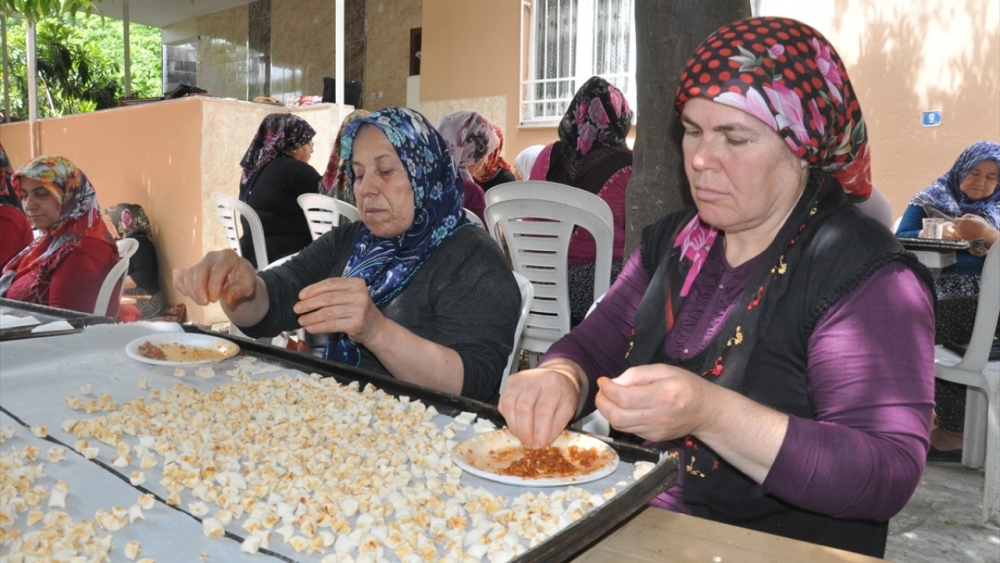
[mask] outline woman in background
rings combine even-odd
[[[348,114],[342,122],[329,158],[326,170],[322,178],[318,193],[341,200],[356,206],[356,201],[352,190],[347,188],[347,175],[345,164],[341,158],[341,139],[348,124],[357,119],[367,117],[371,113],[363,109],[357,109]]]
[[[33,235],[31,225],[24,213],[19,199],[12,188],[11,179],[13,172],[9,159],[2,145],[0,145],[0,268],[22,250],[33,240]]]
[[[297,201],[299,195],[316,192],[320,179],[318,172],[308,163],[313,151],[312,140],[316,132],[305,120],[290,114],[269,114],[262,121],[254,138],[240,163],[243,169],[238,198],[249,205],[258,215],[262,224],[269,262],[274,261],[299,251],[313,241],[306,218]],[[244,236],[240,240],[243,255],[257,268],[257,263],[248,223],[243,219]]]
[[[57,156],[41,156],[24,165],[12,177],[13,188],[20,197],[28,219],[42,234],[5,265],[0,276],[0,297],[88,313],[93,312],[98,294],[107,275],[118,261],[118,250],[111,235],[101,218],[95,190],[83,172],[67,159]],[[117,314],[118,303],[112,299],[107,314],[112,317]]]
[[[464,186],[463,207],[471,211],[485,224],[484,212],[486,208],[484,190],[473,178],[470,168],[476,167],[499,147],[500,141],[491,123],[480,113],[473,111],[460,111],[442,117],[435,127],[444,139],[454,162],[458,167]]]
[[[608,204],[612,212],[614,223],[614,233],[611,282],[622,269],[625,238],[625,212],[626,190],[632,171],[632,152],[625,142],[630,129],[633,115],[623,93],[603,78],[595,75],[579,88],[560,123],[558,130],[559,140],[541,151],[531,171],[530,180],[541,180],[569,185],[598,196]],[[575,326],[583,319],[592,303],[595,269],[596,247],[592,234],[578,228],[571,239],[568,255],[568,278],[570,294],[571,326]]]
[[[951,217],[944,227],[943,238],[953,240],[984,240],[984,246],[970,251],[956,251],[956,264],[944,269],[935,281],[938,303],[935,340],[938,345],[950,340],[964,345],[971,336],[985,255],[1000,235],[1000,192],[997,188],[1000,169],[1000,144],[990,141],[980,141],[964,150],[949,170],[911,200],[897,228],[897,237],[919,237],[924,217]],[[928,461],[961,461],[966,393],[966,385],[935,379],[935,424],[930,433],[931,448],[928,454]]]
[[[509,163],[506,162],[502,155],[504,140],[502,130],[494,124],[493,129],[499,141],[497,147],[484,159],[469,169],[475,181],[486,191],[495,186],[503,183],[512,182],[516,180]]]
[[[159,267],[155,248],[151,236],[150,222],[142,207],[136,204],[121,203],[105,211],[115,230],[119,239],[132,239],[137,241],[139,245],[137,250],[130,259],[124,295],[136,298],[135,306],[140,311],[142,319],[149,319],[163,313],[166,303],[159,284]]]

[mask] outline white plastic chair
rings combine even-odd
[[[339,226],[346,220],[352,222],[357,221],[361,218],[356,207],[346,202],[321,194],[303,194],[297,197],[298,204],[302,208],[308,223],[313,240],[317,239],[335,226]]]
[[[139,245],[138,240],[126,238],[116,241],[119,257],[118,263],[110,270],[102,284],[96,300],[93,314],[104,316],[108,315],[113,292],[118,294],[115,296],[116,302],[120,302],[124,290],[130,259],[138,249]],[[117,285],[117,292],[115,291]]]
[[[240,244],[240,216],[246,219],[249,225],[258,271],[264,269],[269,264],[262,225],[257,213],[247,204],[222,192],[213,192],[212,197],[216,204],[219,218],[227,246],[242,257],[242,252]]]
[[[512,272],[518,286],[521,297],[521,303],[520,316],[515,331],[512,351],[509,357],[507,365],[503,373],[500,388],[501,393],[507,381],[519,356],[521,336],[525,327],[532,304],[534,293],[531,283],[523,276],[516,272]]]
[[[463,208],[466,216],[468,220],[477,226],[485,228],[478,216],[472,211],[467,208]]]
[[[575,227],[579,226],[591,233],[596,241],[596,260],[594,290],[595,298],[605,293],[610,286],[613,237],[613,217],[609,206],[598,197],[580,189],[556,183],[528,181],[506,183],[492,188],[486,195],[487,207],[485,213],[488,230],[496,241],[509,249],[513,270],[531,281],[534,292],[533,303],[522,338],[522,348],[541,353],[570,330],[570,313],[567,277],[567,255],[570,238]]]
[[[1000,243],[994,243],[987,256],[983,269],[975,321],[970,342],[963,357],[941,346],[935,346],[935,377],[968,386],[963,441],[962,465],[973,468],[985,467],[985,477],[983,515],[984,522],[1000,526],[1000,361],[987,361],[1000,312]]]

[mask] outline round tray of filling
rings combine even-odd
[[[452,450],[453,461],[464,470],[472,474],[501,483],[528,486],[557,486],[589,482],[613,473],[618,466],[619,458],[617,452],[607,444],[591,436],[563,431],[549,447],[532,450],[524,447],[518,439],[506,429],[480,434],[459,442]]]
[[[148,364],[167,366],[184,366],[206,364],[226,359],[236,355],[239,351],[239,346],[228,340],[208,335],[176,332],[178,333],[161,333],[135,339],[126,346],[125,351],[130,358]]]

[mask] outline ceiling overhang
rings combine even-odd
[[[129,0],[129,21],[135,22],[159,28],[163,28],[186,20],[240,6],[250,4],[254,0]],[[105,0],[97,6],[106,17],[122,20],[124,0]]]

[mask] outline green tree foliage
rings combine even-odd
[[[114,107],[124,92],[123,62],[124,56],[123,25],[121,21],[69,12],[56,17],[43,18],[36,24],[36,52],[38,75],[39,117],[51,117]],[[132,63],[132,94],[137,97],[155,97],[162,94],[160,30],[134,23],[129,26]],[[14,118],[27,118],[27,66],[24,19],[12,18],[8,20],[8,53],[10,69],[11,113]]]
[[[6,16],[19,16],[33,22],[37,22],[48,16],[64,13],[70,13],[83,10],[87,15],[100,11],[98,6],[105,0],[0,0],[0,7]]]

